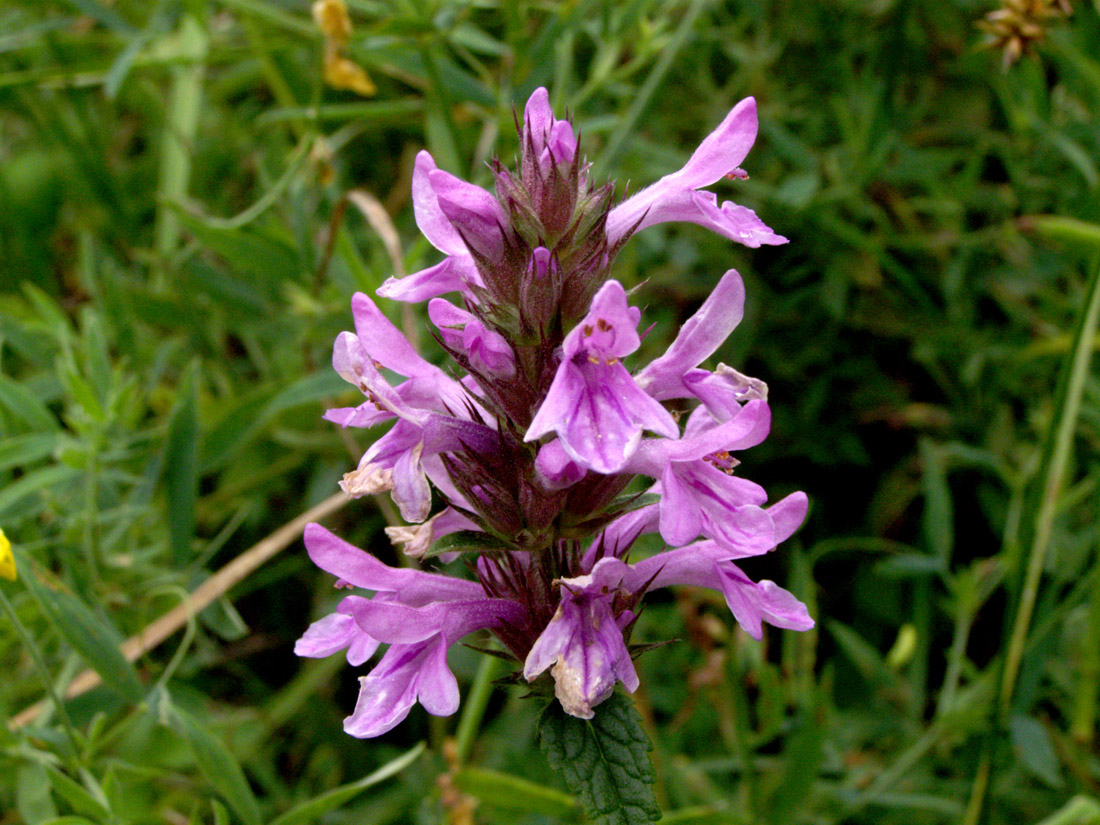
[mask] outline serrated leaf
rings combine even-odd
[[[601,825],[630,825],[656,821],[662,816],[652,789],[655,775],[649,753],[652,747],[641,725],[640,719],[629,698],[618,691],[596,708],[593,720],[583,720],[566,714],[556,700],[543,711],[538,724],[539,742],[552,767],[563,774],[568,788],[581,799],[588,816]]]
[[[144,695],[145,690],[134,668],[121,652],[122,637],[114,627],[98,617],[76,597],[58,588],[51,587],[39,581],[39,571],[35,570],[28,557],[18,548],[13,548],[22,580],[41,607],[46,618],[87,664],[97,672],[106,684],[114,689],[129,703],[138,703]]]
[[[422,754],[425,748],[424,743],[420,743],[409,751],[358,781],[341,786],[301,804],[271,821],[268,825],[291,825],[317,822],[322,815],[339,807],[366,789],[404,770]]]
[[[435,542],[424,554],[425,558],[437,556],[443,553],[482,552],[489,550],[515,550],[511,545],[487,533],[478,531],[460,531],[446,535]]]
[[[517,776],[480,768],[465,768],[455,775],[454,782],[459,789],[484,803],[509,810],[556,815],[566,815],[576,807],[575,798],[556,789],[535,783]]]
[[[161,707],[166,724],[189,744],[203,773],[211,784],[226,801],[237,815],[249,825],[259,825],[261,818],[258,804],[239,763],[223,742],[210,732],[204,724],[187,712],[164,701]]]

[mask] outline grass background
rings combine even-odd
[[[994,6],[968,0],[514,2],[348,2],[355,28],[347,50],[378,86],[369,99],[322,84],[322,36],[300,0],[8,0],[0,14],[0,524],[17,549],[18,581],[0,581],[0,714],[10,719],[95,665],[105,684],[0,735],[0,823],[371,822],[534,823],[583,821],[533,743],[536,708],[513,691],[481,692],[493,675],[462,647],[451,653],[465,699],[459,718],[437,720],[420,711],[380,740],[356,741],[339,730],[357,689],[343,660],[298,661],[292,641],[337,598],[296,540],[184,623],[184,629],[131,665],[115,650],[231,560],[330,495],[369,438],[322,422],[321,410],[352,399],[329,365],[333,337],[350,326],[349,294],[437,260],[413,223],[408,188],[415,151],[427,147],[443,168],[488,185],[487,157],[515,155],[514,110],[538,84],[573,118],[596,173],[641,186],[676,168],[739,98],[756,95],[762,127],[744,181],[716,188],[756,210],[790,245],[748,251],[685,224],[646,229],[620,255],[616,276],[630,285],[646,279],[647,317],[658,325],[636,363],[659,350],[727,268],[737,267],[748,283],[747,318],[717,357],[769,382],[775,422],[770,440],[746,456],[745,473],[776,497],[803,488],[813,501],[806,527],[779,552],[746,568],[785,585],[809,603],[819,626],[807,634],[770,631],[761,645],[738,632],[716,593],[658,594],[639,621],[639,641],[685,640],[640,659],[638,704],[652,734],[665,822],[1083,825],[1100,822],[1100,758],[1095,739],[1100,660],[1100,383],[1087,358],[1095,348],[1100,193],[1100,3],[1079,2],[1068,21],[1054,21],[1035,53],[1005,70],[974,24]],[[327,526],[396,564],[382,528],[394,514],[386,499],[330,507]],[[345,196],[352,188],[370,194],[388,217],[369,216]],[[424,318],[390,304],[391,317],[416,334]]]

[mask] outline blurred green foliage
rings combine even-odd
[[[415,713],[389,736],[361,743],[339,729],[355,698],[355,676],[339,661],[297,661],[291,643],[336,597],[296,543],[188,621],[184,631],[130,665],[117,645],[179,602],[214,570],[328,495],[368,443],[362,433],[336,432],[319,413],[352,397],[328,366],[332,338],[350,325],[349,294],[373,289],[396,270],[384,239],[344,197],[353,187],[374,194],[393,219],[405,272],[434,262],[412,219],[408,189],[414,152],[426,146],[442,167],[487,184],[486,158],[514,154],[513,111],[538,84],[572,115],[598,173],[641,186],[674,169],[739,98],[758,98],[762,133],[746,164],[752,179],[722,186],[792,241],[782,248],[742,250],[693,226],[657,226],[633,239],[619,259],[618,278],[642,282],[655,328],[637,362],[656,352],[730,266],[747,278],[747,318],[718,357],[770,382],[774,432],[743,469],[775,496],[805,488],[814,508],[802,533],[750,572],[779,580],[808,602],[820,625],[810,633],[771,632],[760,645],[737,631],[718,597],[690,592],[654,599],[638,623],[639,641],[687,640],[641,657],[638,702],[653,740],[664,822],[1084,825],[1099,822],[1100,770],[1096,740],[1100,659],[1100,382],[1086,360],[1100,341],[1083,317],[1096,288],[1100,210],[1100,4],[1084,2],[1007,72],[974,25],[993,6],[967,0],[513,2],[348,0],[355,28],[348,51],[379,87],[372,99],[322,86],[322,40],[304,0],[8,0],[0,13],[0,524],[15,546],[20,579],[1,582],[0,711],[7,719],[66,688],[87,665],[105,684],[0,735],[0,823],[436,822],[474,798],[478,823],[580,822],[534,742],[537,707],[511,689],[468,704],[457,755],[443,744],[460,723]],[[328,520],[344,536],[394,562],[386,536],[387,502],[357,501]],[[467,694],[478,666],[475,653],[456,649],[451,660]],[[386,306],[412,332],[425,327],[417,313]]]

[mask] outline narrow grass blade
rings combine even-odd
[[[297,823],[311,823],[319,821],[322,815],[339,807],[370,787],[398,774],[418,759],[425,749],[424,743],[420,743],[411,750],[360,780],[339,787],[298,806],[272,820],[269,825],[297,825]]]

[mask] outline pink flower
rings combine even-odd
[[[629,198],[610,212],[606,229],[609,243],[614,246],[632,232],[663,222],[682,221],[697,223],[732,240],[754,248],[764,244],[773,245],[786,243],[787,239],[777,235],[760,220],[752,210],[728,201],[719,205],[715,193],[697,191],[725,177],[747,177],[739,165],[747,155],[756,137],[758,126],[755,99],[750,97],[737,104],[717,128],[700,145],[682,169],[663,178]]]
[[[549,432],[556,432],[567,456],[581,466],[606,474],[620,471],[638,446],[644,429],[649,429],[671,438],[678,437],[679,431],[669,412],[639,387],[620,361],[641,345],[636,329],[641,311],[628,305],[625,290],[617,281],[607,281],[594,297],[588,314],[565,338],[562,349],[562,359],[551,385],[524,437],[526,441],[535,440]]]

